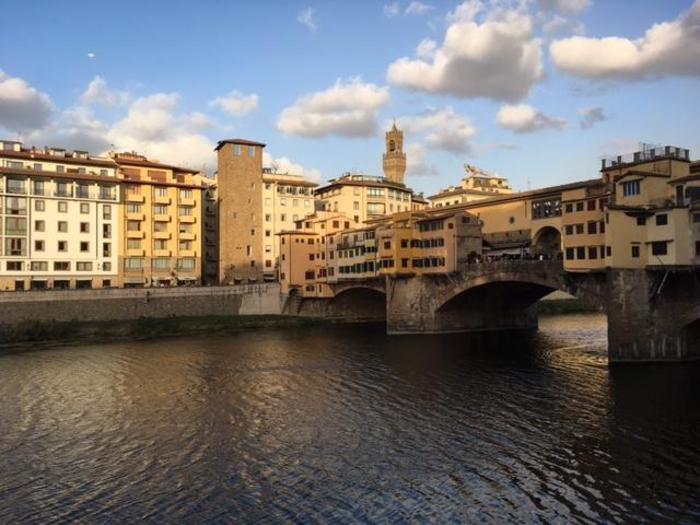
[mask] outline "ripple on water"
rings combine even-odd
[[[487,334],[388,338],[379,330],[331,327],[79,347],[67,347],[0,355],[0,423],[0,522],[330,522],[573,522],[700,521],[700,368],[696,365],[606,368],[606,329],[604,316],[542,317],[537,335]]]

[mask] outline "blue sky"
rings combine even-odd
[[[263,141],[279,170],[301,171],[322,181],[353,169],[380,175],[384,128],[395,118],[406,133],[410,168],[408,184],[429,194],[462,178],[464,161],[509,177],[518,190],[596,177],[601,155],[631,152],[639,141],[684,146],[700,157],[700,103],[700,4],[689,0],[506,0],[454,2],[160,2],[2,1],[3,14],[17,23],[4,24],[0,42],[0,137],[20,137],[30,145],[56,145],[99,152],[114,144],[117,149],[135,149],[162,160],[200,167],[213,164],[212,147],[219,138],[240,137]]]

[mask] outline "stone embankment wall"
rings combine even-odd
[[[61,290],[0,293],[0,327],[6,327],[29,321],[51,322],[82,321],[118,321],[151,318],[245,315],[281,315],[285,298],[281,293],[279,284],[252,284],[230,287],[127,289]]]

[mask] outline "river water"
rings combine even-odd
[[[700,522],[700,364],[606,367],[605,318],[596,314],[541,318],[538,334],[385,337],[381,327],[326,327],[253,331],[232,335],[6,351],[0,354],[0,523],[199,523],[319,523],[380,522],[489,523]]]

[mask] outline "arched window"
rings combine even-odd
[[[392,152],[396,150],[396,145],[394,140],[390,140],[389,143],[389,151]]]

